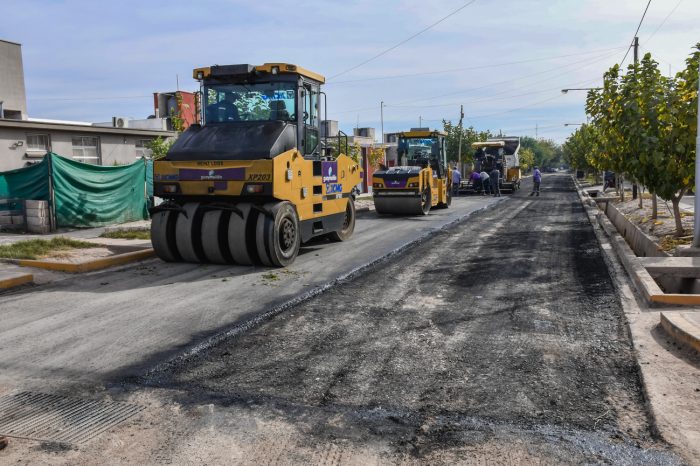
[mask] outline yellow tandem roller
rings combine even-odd
[[[452,172],[447,166],[445,148],[445,132],[416,129],[399,134],[398,153],[400,165],[374,172],[372,181],[373,195],[376,212],[380,214],[409,215],[427,215],[432,208],[449,208],[452,198]]]

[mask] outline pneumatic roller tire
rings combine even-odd
[[[182,260],[177,248],[175,238],[175,228],[178,215],[177,211],[166,210],[155,213],[152,217],[151,226],[151,239],[153,248],[157,256],[161,259],[167,262],[177,262]]]
[[[218,264],[229,264],[234,262],[229,247],[227,233],[230,213],[222,210],[210,210],[205,213],[202,219],[202,225],[201,232],[203,251],[207,261]]]
[[[348,200],[343,225],[341,230],[330,233],[328,236],[331,241],[338,242],[346,241],[353,235],[356,218],[356,212],[353,199],[348,197]]]
[[[177,248],[183,260],[187,262],[198,263],[207,262],[202,245],[202,220],[204,213],[199,207],[199,203],[188,203],[183,206],[185,216],[181,213],[177,219],[175,231],[175,235]]]
[[[255,248],[254,235],[255,225],[248,225],[251,218],[251,204],[247,203],[241,203],[236,206],[240,212],[240,216],[237,212],[232,212],[228,224],[228,230],[227,237],[229,249],[232,257],[233,263],[240,265],[252,265],[254,261],[252,252],[252,248]]]
[[[263,208],[269,215],[261,214],[258,218],[256,236],[258,254],[262,263],[268,266],[284,267],[294,262],[298,254],[301,243],[301,234],[298,216],[295,208],[289,201],[266,204]]]

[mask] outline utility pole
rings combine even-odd
[[[417,127],[421,128],[422,126],[422,116],[419,115],[419,126]]]
[[[535,138],[537,141],[538,137],[538,123],[536,123],[536,129],[535,127],[536,133],[536,138]]]
[[[463,128],[463,117],[464,119],[463,105],[461,105],[460,108],[459,132],[458,158],[458,162],[461,166],[462,161],[461,156],[462,145],[463,131],[462,126]],[[462,168],[464,167],[459,167]]]
[[[634,50],[634,60],[635,70],[638,63],[638,54],[639,42],[638,37],[635,36],[633,44]],[[638,188],[637,183],[634,183],[632,188],[632,199],[637,199],[638,192]],[[620,189],[624,190],[624,186]]]
[[[383,155],[383,162],[385,166],[386,164],[386,151],[384,147],[384,130],[383,115],[383,111],[384,103],[385,102],[381,101],[380,106],[381,128],[381,144]]]
[[[694,212],[700,212],[700,67],[699,65],[698,74],[698,116],[696,142],[695,178],[694,203]],[[692,247],[696,248],[700,247],[700,216],[695,215],[694,218],[694,230]]]

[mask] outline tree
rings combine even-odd
[[[520,167],[523,171],[527,171],[534,166],[535,155],[533,149],[527,148],[522,148],[519,152],[519,157]]]
[[[371,167],[376,168],[380,166],[384,162],[385,156],[385,151],[384,146],[380,145],[378,146],[373,146],[368,149],[368,162]]]
[[[685,193],[694,186],[695,160],[695,143],[697,135],[698,90],[698,65],[700,61],[700,42],[694,46],[695,51],[686,61],[686,68],[677,74],[674,80],[668,80],[666,100],[661,106],[659,113],[661,128],[662,144],[664,148],[665,155],[659,176],[660,180],[657,190],[659,196],[672,202],[676,226],[676,236],[683,236],[683,231],[679,206],[679,202]]]
[[[447,134],[446,139],[446,144],[447,158],[448,162],[457,162],[462,163],[471,162],[473,158],[473,152],[471,146],[472,142],[484,141],[494,135],[489,130],[483,131],[478,131],[472,126],[466,128],[462,128],[462,156],[460,161],[459,156],[460,127],[447,120],[443,120],[443,126],[444,130]]]
[[[625,171],[628,153],[625,138],[620,125],[620,115],[622,111],[623,101],[620,90],[620,72],[619,65],[615,65],[604,74],[602,91],[593,90],[588,93],[586,104],[586,111],[591,116],[592,124],[596,127],[598,138],[597,137],[599,151],[596,155],[596,164],[600,169],[611,170],[617,173],[616,178],[620,186],[623,186],[623,175]],[[624,189],[620,189],[620,198],[624,201]]]
[[[568,164],[574,168],[585,172],[598,171],[595,165],[596,155],[598,150],[597,135],[593,126],[584,124],[571,135],[563,145],[563,150],[564,158]]]
[[[148,146],[151,151],[151,156],[153,160],[157,160],[166,157],[167,153],[174,143],[174,140],[170,139],[165,139],[160,136],[150,142]]]
[[[534,166],[543,167],[556,167],[560,166],[563,160],[563,154],[561,148],[558,144],[551,140],[537,139],[527,136],[523,136],[521,139],[521,152],[523,148],[530,149],[533,153],[534,158],[533,162]]]

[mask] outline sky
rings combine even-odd
[[[585,90],[562,94],[561,89],[600,86],[604,72],[623,59],[649,0],[476,0],[440,23],[373,60],[355,67],[423,30],[463,6],[468,0],[292,0],[237,0],[163,1],[1,0],[0,5],[0,38],[22,44],[29,117],[96,122],[110,121],[113,116],[144,118],[153,113],[152,92],[199,89],[192,77],[192,68],[217,64],[280,62],[296,64],[327,76],[328,119],[339,120],[341,129],[350,133],[354,127],[374,127],[379,138],[381,106],[384,101],[384,132],[402,131],[420,125],[440,128],[443,119],[458,121],[460,105],[464,105],[465,125],[485,130],[546,138],[561,142],[585,119]],[[650,51],[664,74],[679,72],[700,37],[700,0],[653,0],[639,32],[640,56]],[[625,63],[632,61],[631,51]]]

